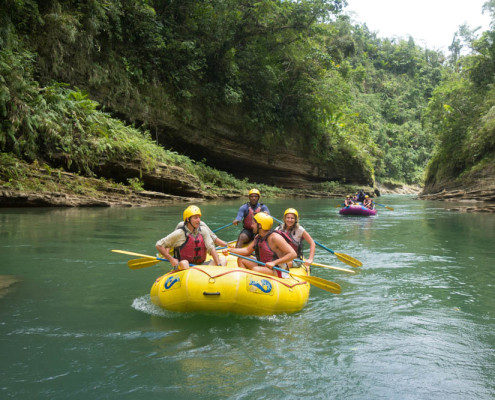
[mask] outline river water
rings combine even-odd
[[[377,201],[394,208],[392,212],[380,206],[376,217],[338,216],[337,200],[267,200],[272,213],[280,219],[286,207],[298,208],[303,225],[320,244],[363,261],[364,265],[356,275],[314,267],[312,274],[338,283],[343,287],[340,296],[313,287],[306,307],[296,314],[261,317],[226,315],[179,314],[161,310],[150,303],[149,290],[156,277],[167,271],[167,263],[132,271],[125,264],[130,257],[110,252],[113,248],[154,255],[154,243],[174,228],[185,206],[136,209],[0,209],[0,276],[18,279],[0,299],[0,398],[5,399],[329,399],[495,399],[495,271],[494,264],[495,215],[458,213],[447,210],[453,203],[418,201],[406,196],[383,196]],[[204,220],[214,229],[232,221],[240,205],[239,201],[200,204]],[[317,247],[315,262],[347,267],[331,254]],[[225,240],[235,239],[238,228],[230,227],[217,233]]]

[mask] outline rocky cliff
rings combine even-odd
[[[478,168],[477,170],[466,173],[457,178],[431,179],[425,186],[423,192],[419,195],[419,199],[455,201],[465,201],[480,202],[477,204],[473,204],[454,208],[455,210],[471,212],[480,211],[495,212],[495,165],[487,165],[483,168]]]

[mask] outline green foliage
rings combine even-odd
[[[139,160],[143,167],[151,169],[159,161],[182,166],[209,185],[245,189],[228,174],[208,168],[206,159],[199,163],[155,146],[148,131],[137,129],[110,117],[88,94],[113,112],[140,126],[155,128],[169,121],[210,124],[221,110],[235,110],[243,139],[264,150],[282,152],[286,149],[299,149],[318,165],[328,163],[355,173],[343,177],[357,176],[361,179],[394,179],[411,183],[419,182],[436,140],[431,133],[440,122],[421,123],[429,99],[445,73],[441,53],[417,47],[413,40],[379,39],[364,26],[353,26],[348,17],[338,16],[346,1],[336,0],[281,1],[227,0],[166,2],[154,0],[139,1],[9,0],[0,4],[0,43],[5,45],[0,54],[0,150],[13,152],[26,159],[45,158],[53,164],[91,175],[103,159]],[[468,70],[475,85],[481,86],[489,83],[493,37],[487,34],[473,45],[485,58],[464,59],[463,68]],[[485,152],[493,145],[489,136],[493,118],[486,116],[481,131],[468,133],[477,152]],[[437,109],[441,96],[438,90],[429,111],[431,117],[443,115],[443,108]],[[69,87],[53,82],[70,82]]]

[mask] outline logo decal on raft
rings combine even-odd
[[[269,280],[263,279],[259,281],[259,282],[255,280],[250,280],[248,286],[252,288],[250,291],[259,292],[255,289],[259,289],[262,292],[266,294],[270,293],[272,289],[272,285]]]
[[[171,276],[165,281],[164,286],[165,289],[170,289],[175,283],[180,282],[180,278],[179,278],[175,276]]]

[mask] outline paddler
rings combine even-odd
[[[240,233],[235,247],[240,248],[252,241],[255,235],[252,228],[253,219],[254,215],[260,212],[270,213],[268,207],[262,203],[259,202],[260,198],[260,191],[253,187],[248,194],[249,201],[241,206],[236,217],[232,223],[237,226],[240,221],[243,220],[243,229]]]
[[[184,210],[183,215],[183,219],[184,225],[180,228],[175,230],[167,236],[157,241],[156,248],[162,256],[169,260],[174,269],[183,270],[189,268],[190,264],[202,264],[206,259],[208,253],[213,257],[209,264],[214,265],[225,265],[226,261],[224,257],[219,257],[215,249],[213,238],[211,237],[209,228],[203,230],[201,226],[201,211],[198,206],[191,205]],[[173,249],[173,257],[171,254],[170,249]]]
[[[290,276],[286,273],[271,269],[275,266],[283,269],[288,270],[288,265],[293,259],[297,257],[296,251],[292,248],[285,236],[277,231],[271,230],[273,223],[273,218],[268,214],[264,212],[258,212],[253,218],[252,229],[255,235],[254,239],[248,246],[231,250],[234,253],[245,256],[250,256],[254,250],[257,260],[266,264],[264,266],[252,261],[238,258],[238,266],[241,268],[246,268],[254,271],[285,278]],[[224,253],[226,256],[230,250],[225,248]]]
[[[305,260],[305,264],[308,268],[313,263],[315,251],[315,242],[309,234],[299,223],[299,214],[297,210],[293,208],[289,208],[285,210],[283,218],[283,223],[276,228],[275,230],[286,234],[290,240],[290,244],[296,252],[299,259],[303,259],[303,242],[306,241],[310,247],[310,252],[309,257]]]

